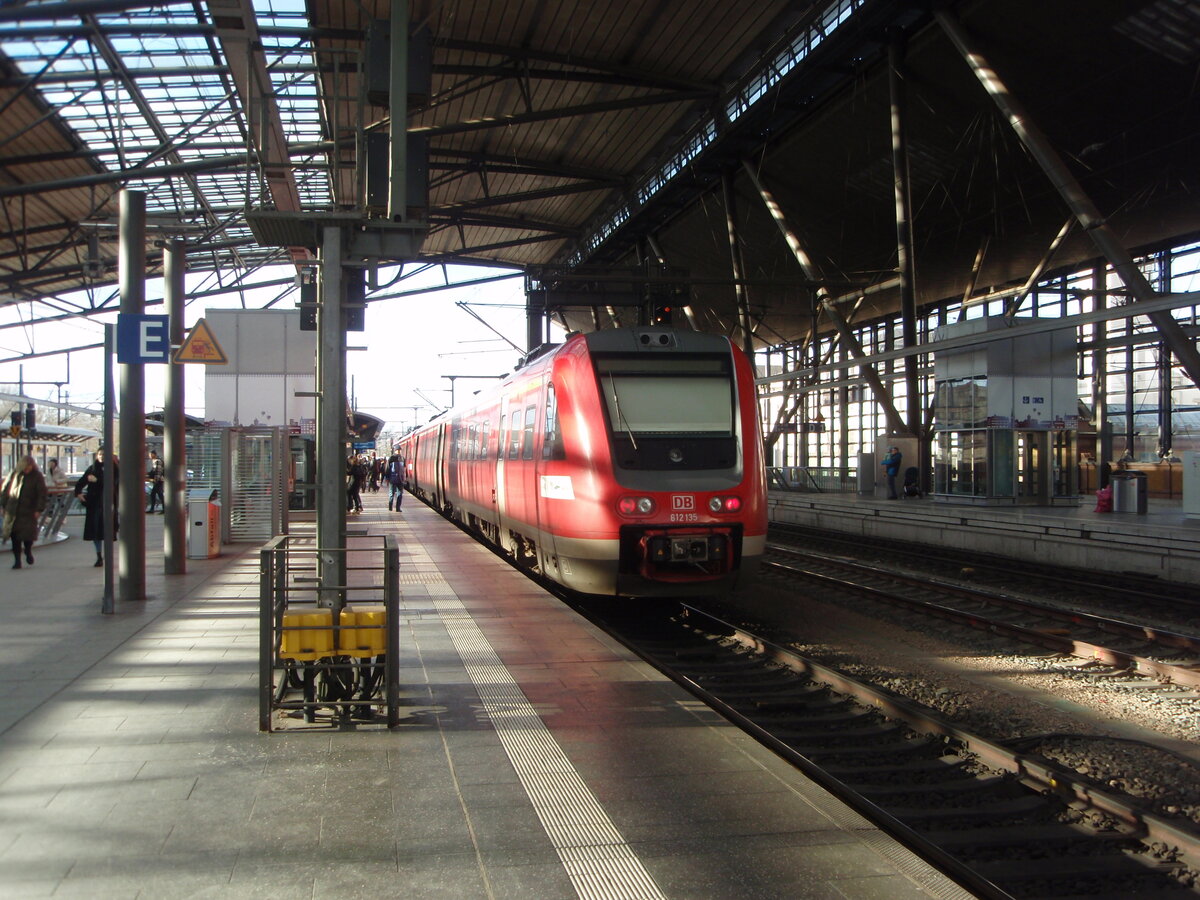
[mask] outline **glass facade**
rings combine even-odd
[[[1091,429],[1112,432],[1112,458],[1150,462],[1200,448],[1200,393],[1164,347],[1148,317],[1135,315],[1078,326],[1078,376],[1081,419],[1090,420],[1070,447],[1048,446],[1040,451],[1055,456],[1050,478],[1060,487],[1074,474],[1080,458],[1098,456],[1101,446]],[[851,473],[860,454],[871,453],[888,426],[884,413],[867,382],[854,367],[824,373],[814,386],[804,372],[815,365],[852,359],[838,336],[824,333],[815,345],[782,345],[758,352],[756,360],[760,377],[798,371],[797,380],[764,385],[760,392],[770,465],[838,468]],[[919,375],[921,421],[927,427],[936,422],[965,431],[944,446],[935,443],[935,481],[957,471],[961,491],[976,495],[982,479],[992,478],[992,496],[1008,496],[1019,492],[1016,461],[989,475],[985,470],[987,380],[981,376],[959,380],[934,390],[932,362],[923,360]],[[1127,304],[1128,296],[1122,281],[1106,266],[1049,277],[1035,287],[1013,314],[1016,318],[1059,318]],[[1150,252],[1138,261],[1153,286],[1163,294],[1200,292],[1200,242]],[[918,310],[918,337],[924,344],[939,325],[1007,313],[1011,296],[964,303],[959,298]],[[853,331],[868,356],[902,347],[900,318],[896,316],[853,325]],[[908,422],[909,410],[903,359],[885,359],[874,364],[902,421]],[[1196,329],[1200,295],[1196,303],[1178,307],[1171,313],[1182,325]],[[808,388],[799,398],[794,394],[798,384]]]

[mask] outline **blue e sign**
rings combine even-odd
[[[169,315],[119,314],[117,324],[117,361],[122,364],[168,363],[170,359],[169,324]]]

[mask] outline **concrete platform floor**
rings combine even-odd
[[[187,576],[161,576],[161,517],[149,518],[148,599],[100,615],[102,575],[90,546],[74,540],[35,551],[35,567],[4,572],[0,608],[0,897],[572,898],[671,897],[917,898],[967,895],[410,497],[401,513],[389,513],[383,493],[368,496],[352,527],[394,531],[401,541],[404,722],[399,728],[262,734],[257,729],[257,562],[253,547],[231,547],[217,560],[190,560]]]

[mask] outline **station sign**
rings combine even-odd
[[[122,364],[133,365],[170,362],[169,315],[157,315],[120,313],[117,318],[117,361]]]
[[[366,442],[352,442],[352,449],[357,452],[376,449],[376,441],[370,441]]]

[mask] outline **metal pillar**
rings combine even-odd
[[[390,152],[388,217],[391,222],[404,222],[407,217],[407,100],[409,0],[390,0],[390,87],[389,102],[390,124]]]
[[[753,349],[747,287],[744,283],[745,272],[736,222],[736,198],[734,189],[732,172],[724,171],[722,175],[722,193],[726,216],[727,232],[730,251],[730,262],[735,291],[736,304],[739,326],[742,333],[742,347],[748,356],[753,357]]]
[[[1107,394],[1108,323],[1103,321],[1095,324],[1095,337],[1092,355],[1092,377],[1093,423],[1096,430],[1096,449],[1095,454],[1099,487],[1105,487],[1108,483],[1107,474],[1112,461],[1112,435]],[[1105,309],[1108,304],[1105,267],[1097,265],[1093,270],[1093,293],[1095,309]]]
[[[113,548],[114,537],[112,513],[114,508],[115,468],[113,463],[114,415],[115,399],[113,379],[113,362],[115,354],[115,324],[105,324],[104,399],[104,409],[102,438],[104,451],[102,499],[102,544],[104,576],[103,583],[102,614],[111,614],[115,613],[114,570]]]
[[[934,9],[934,15],[940,26],[971,68],[1019,137],[1102,254],[1118,274],[1129,291],[1133,303],[1152,300],[1158,295],[1100,212],[1071,173],[1056,150],[1034,122],[1021,102],[1015,98],[957,19],[945,9]],[[1200,353],[1169,311],[1147,314],[1194,384],[1200,385]]]
[[[165,478],[164,507],[164,574],[186,574],[186,515],[185,480],[186,448],[184,403],[185,397],[185,364],[168,364],[164,406],[164,456]],[[164,250],[164,299],[169,317],[169,343],[174,349],[184,341],[185,275],[185,255],[183,242],[178,239],[169,239]]]
[[[918,343],[916,320],[915,281],[911,219],[911,194],[906,125],[906,111],[904,86],[900,71],[904,49],[904,40],[901,31],[892,34],[889,44],[889,78],[894,186],[897,244],[897,269],[900,280],[900,304],[903,341],[906,348],[916,347]],[[920,436],[922,430],[918,357],[911,354],[904,359],[907,400],[908,431],[914,436]]]
[[[743,160],[743,165],[765,205],[807,278],[812,281],[821,281],[821,274],[789,226],[777,202],[761,181],[750,160]],[[893,403],[889,392],[872,365],[865,364],[859,367],[862,375],[872,388],[876,402],[884,409],[889,433],[898,434],[904,431],[904,424]],[[866,355],[847,322],[833,304],[827,288],[822,285],[816,289],[816,298],[834,325],[844,345],[855,359],[861,359]],[[814,332],[811,339],[817,340]]]
[[[340,589],[345,583],[345,555],[338,551],[345,546],[346,486],[345,458],[346,420],[345,357],[342,300],[342,230],[337,227],[324,227],[321,254],[321,273],[317,369],[318,379],[316,466],[317,500],[316,533],[320,583],[320,605],[340,610],[344,593]]]
[[[526,299],[526,350],[532,352],[544,343],[544,326],[543,322],[545,314],[544,308],[536,309]],[[451,407],[455,405],[452,398]],[[453,379],[450,384],[453,390]]]
[[[122,364],[121,369],[120,410],[120,453],[123,458],[124,489],[118,492],[119,524],[119,596],[122,601],[140,601],[145,599],[145,499],[144,495],[145,427],[144,367],[140,364]],[[140,191],[122,190],[119,196],[119,257],[120,313],[140,315],[145,313],[145,193]]]

